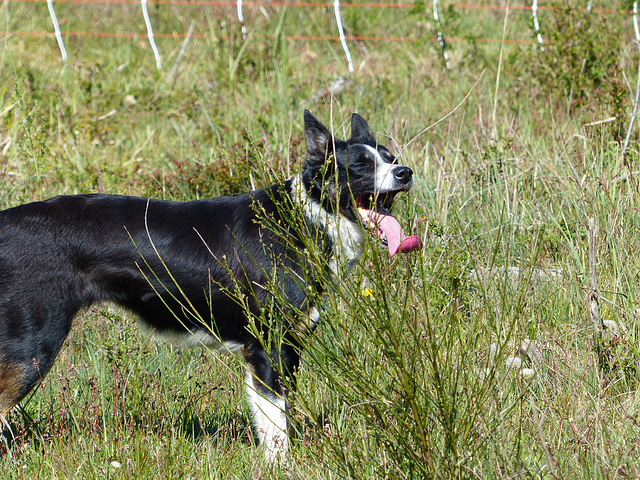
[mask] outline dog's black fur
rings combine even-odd
[[[261,305],[269,301],[268,289],[263,288],[275,275],[289,304],[299,310],[312,310],[306,283],[310,279],[304,260],[305,232],[284,216],[283,206],[299,207],[312,234],[316,234],[327,259],[339,258],[341,248],[348,263],[360,254],[364,229],[354,203],[370,205],[377,201],[388,206],[396,192],[411,188],[412,172],[408,167],[390,166],[394,188],[380,188],[375,177],[381,161],[391,165],[395,162],[389,152],[375,141],[364,119],[355,113],[352,118],[352,136],[347,142],[336,139],[313,115],[305,111],[305,134],[308,152],[301,175],[284,183],[240,195],[181,203],[122,196],[100,195],[61,196],[0,211],[0,419],[6,415],[50,370],[79,310],[101,301],[113,301],[136,313],[145,324],[162,334],[202,343],[241,351],[248,365],[247,385],[260,438],[272,457],[288,448],[283,417],[285,392],[279,380],[278,369],[293,375],[299,363],[299,347],[288,331],[291,318],[276,319],[285,341],[272,345],[273,352],[264,351],[265,339],[258,339],[248,327],[247,313],[234,292],[246,295],[251,313],[259,317]],[[350,239],[339,238],[338,222],[348,223]],[[319,277],[313,284],[315,296],[322,287]],[[344,248],[339,243],[348,241],[354,244]],[[276,369],[271,359],[282,363]],[[264,226],[271,221],[277,228]],[[333,274],[328,261],[327,274]]]

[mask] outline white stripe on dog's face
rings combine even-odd
[[[374,189],[376,194],[397,189],[398,187],[397,179],[393,173],[393,170],[397,165],[385,161],[376,149],[368,145],[362,145],[374,156],[375,162],[374,168],[375,172]]]

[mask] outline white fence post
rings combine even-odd
[[[147,0],[141,0],[141,4],[148,37],[156,61],[157,69],[160,70],[162,65],[160,56],[156,45],[154,39],[153,30],[150,21],[147,8]]]
[[[532,7],[532,12],[534,24],[534,28],[536,35],[537,40],[540,46],[541,51],[544,52],[545,50],[543,43],[543,39],[540,31],[540,27],[537,14],[538,4],[538,0],[533,0]]]
[[[633,6],[633,21],[635,36],[637,42],[640,42],[640,29],[639,29],[637,16],[638,12],[638,8],[637,1],[634,1]]]
[[[340,40],[348,62],[349,71],[354,72],[352,59],[347,45],[345,37],[339,8],[340,6],[339,0],[334,0],[334,10],[338,27],[339,32]]]
[[[437,33],[437,40],[440,46],[443,58],[444,59],[446,68],[449,69],[451,65],[448,53],[446,49],[446,45],[441,26],[440,21],[438,10],[438,0],[433,0],[433,14],[435,22]]]
[[[247,30],[244,21],[242,8],[243,6],[243,0],[237,0],[237,10],[238,20],[241,26],[241,28],[243,39],[247,39]]]
[[[61,34],[56,14],[54,9],[52,0],[47,0],[47,4],[50,15],[53,23],[55,35],[57,42],[61,52],[63,62],[67,60],[67,54]]]

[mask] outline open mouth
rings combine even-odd
[[[361,195],[355,198],[355,201],[358,212],[365,226],[371,229],[388,249],[389,255],[391,257],[398,253],[405,253],[422,248],[422,243],[417,236],[407,236],[395,218],[388,213],[393,204],[396,195],[404,190],[396,190],[377,194],[379,195],[367,194]]]
[[[396,190],[375,195],[373,194],[367,194],[361,195],[355,199],[357,207],[382,213],[388,211],[392,206],[396,195],[400,193],[403,190]]]

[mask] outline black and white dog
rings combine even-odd
[[[50,370],[79,310],[101,301],[112,301],[136,313],[144,324],[156,332],[192,345],[205,345],[221,350],[242,353],[247,365],[246,384],[254,424],[267,458],[273,460],[288,450],[286,395],[279,375],[294,376],[299,362],[299,337],[290,333],[294,320],[286,312],[303,311],[313,325],[320,315],[313,303],[324,281],[309,275],[304,260],[305,236],[313,235],[326,260],[325,275],[337,275],[339,263],[353,264],[363,251],[365,231],[371,230],[385,241],[390,255],[422,247],[417,237],[406,237],[395,219],[386,213],[397,193],[411,189],[413,170],[397,164],[388,150],[377,143],[363,117],[353,113],[349,141],[336,140],[327,128],[307,110],[304,115],[307,155],[301,174],[280,184],[240,195],[181,203],[122,196],[100,195],[61,196],[0,211],[0,420],[6,424],[5,416]],[[249,323],[264,316],[264,307],[274,295],[265,286],[275,276],[289,305],[280,309],[283,318],[269,319],[269,328],[278,328],[284,341],[274,342],[267,332],[261,339]],[[287,205],[301,212],[306,228],[300,228],[283,216]]]

